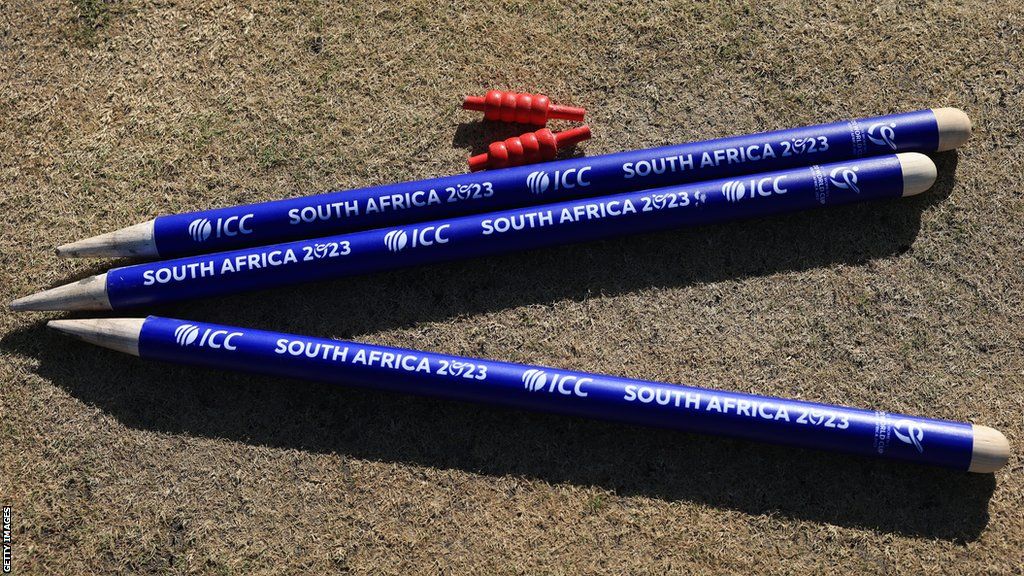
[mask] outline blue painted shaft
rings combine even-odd
[[[354,233],[315,239],[115,268],[107,273],[107,293],[113,309],[225,294],[452,260],[643,232],[729,220],[863,200],[900,197],[902,193],[902,170],[895,154],[820,166],[812,166],[727,180],[721,180],[586,199]]]
[[[463,357],[162,318],[151,316],[144,321],[138,349],[143,358],[460,400],[751,439],[759,441],[902,460],[966,470],[971,463],[974,427],[968,424],[815,403],[760,396]]]
[[[284,200],[157,217],[154,229],[156,248],[163,258],[308,238],[564,200],[637,190],[898,152],[934,152],[939,145],[938,124],[931,109],[750,135],[533,165],[343,191]]]

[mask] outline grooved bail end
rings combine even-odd
[[[583,108],[552,104],[546,95],[494,90],[490,90],[483,96],[465,96],[462,109],[482,111],[486,120],[532,124],[544,127],[548,119],[561,119],[575,121],[583,121],[585,113]]]
[[[586,111],[584,108],[558,105],[551,105],[549,112],[549,118],[554,119],[560,119],[572,121],[583,122]]]
[[[553,160],[557,154],[558,149],[572,146],[591,137],[591,132],[588,126],[582,126],[555,134],[546,128],[501,141],[494,142],[489,147],[488,152],[470,157],[468,162],[470,171],[518,166],[539,162]]]

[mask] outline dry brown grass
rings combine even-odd
[[[455,108],[461,96],[491,87],[533,89],[590,109],[596,138],[582,147],[589,154],[940,105],[964,107],[975,121],[976,136],[960,153],[938,156],[942,178],[935,193],[906,202],[848,208],[454,264],[158,309],[166,315],[888,409],[984,423],[1004,431],[1016,448],[1009,467],[992,478],[592,422],[146,363],[62,340],[41,328],[45,315],[0,314],[0,500],[15,509],[15,567],[23,573],[275,574],[300,572],[538,574],[656,573],[813,574],[906,573],[1021,574],[1024,548],[1024,374],[1022,145],[1024,19],[1019,3],[816,3],[480,2],[219,3],[76,0],[72,3],[16,0],[0,9],[0,299],[5,300],[107,268],[111,262],[57,261],[52,246],[165,213],[462,171],[466,155],[500,131]]]

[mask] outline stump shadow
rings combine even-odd
[[[756,514],[773,514],[908,535],[964,542],[978,538],[988,521],[988,503],[995,486],[994,477],[691,434],[280,379],[147,362],[64,339],[38,324],[6,335],[0,342],[2,351],[39,359],[39,374],[84,402],[102,408],[129,427],[343,455],[355,458],[461,470],[487,475],[518,475],[558,483],[601,487],[623,496],[638,495],[670,501],[689,501]],[[919,197],[619,239],[439,265],[145,310],[159,315],[309,334],[332,334],[347,338],[377,331],[537,303],[628,293],[655,287],[695,285],[838,264],[861,264],[910,250],[919,229],[921,211],[947,197],[955,184],[956,153],[937,155],[940,178],[933,190]],[[108,316],[139,316],[122,312]]]

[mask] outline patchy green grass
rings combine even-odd
[[[455,2],[166,2],[25,0],[4,11],[0,74],[0,301],[110,269],[116,262],[57,260],[52,246],[169,213],[463,172],[467,155],[497,129],[458,107],[462,97],[494,87],[547,93],[553,100],[586,107],[595,137],[579,147],[587,155],[936,106],[962,106],[975,121],[976,135],[958,154],[938,154],[939,185],[920,197],[518,254],[129,312],[170,316],[858,406],[975,422],[1002,430],[1015,448],[1010,467],[991,478],[716,438],[141,361],[49,335],[43,323],[57,314],[0,314],[0,504],[14,506],[14,573],[25,574],[847,574],[1019,574],[1024,538],[1020,445],[1024,438],[1024,283],[1020,263],[1024,200],[1014,184],[1024,172],[1019,139],[1024,123],[1022,21],[1017,3],[693,2]]]
[[[79,38],[83,41],[91,43],[95,41],[100,30],[106,26],[115,15],[118,4],[112,0],[71,0],[75,10],[75,22]]]

